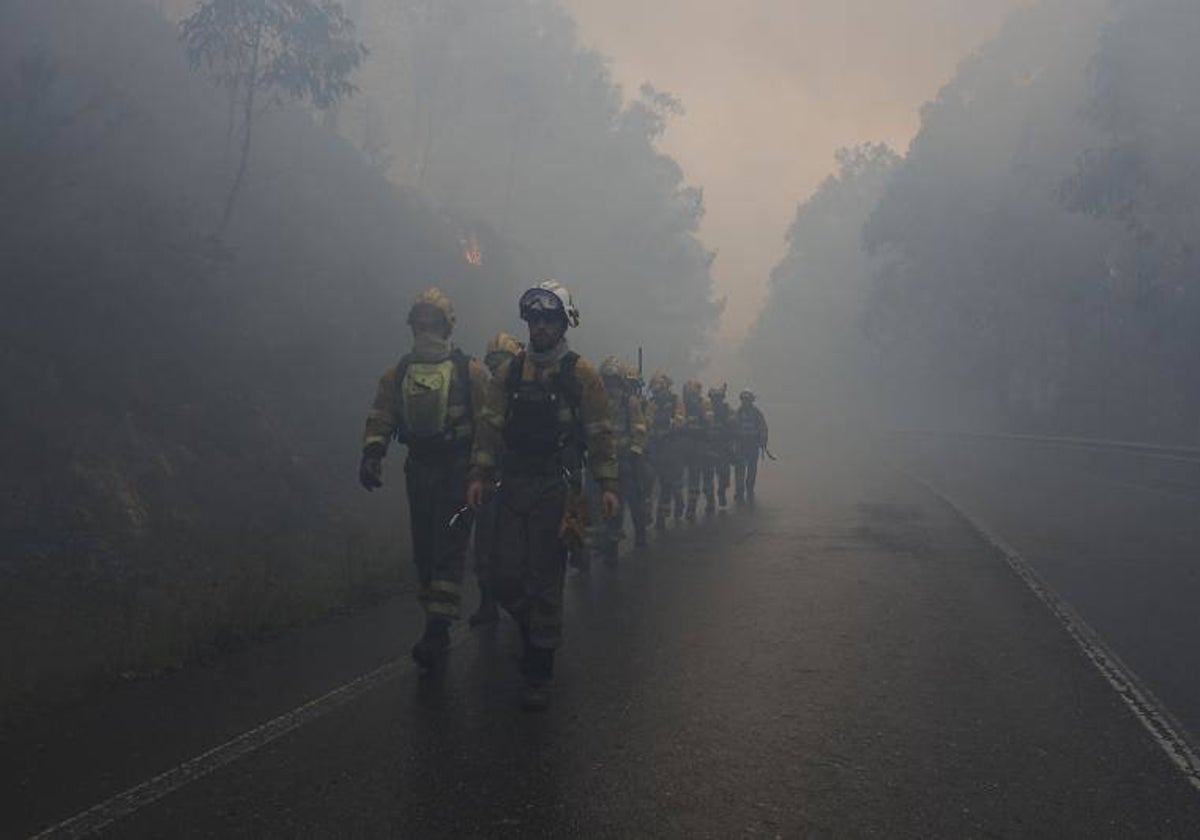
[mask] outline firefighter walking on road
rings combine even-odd
[[[734,425],[737,458],[735,462],[735,502],[754,502],[758,462],[768,443],[768,429],[764,415],[755,404],[756,397],[754,393],[748,390],[744,390],[739,394],[740,404],[734,416]]]
[[[490,558],[494,596],[519,625],[523,646],[522,669],[525,680],[521,704],[527,710],[543,710],[549,703],[548,689],[562,635],[563,589],[568,550],[580,548],[586,523],[586,505],[582,497],[581,474],[585,459],[590,476],[601,483],[603,516],[615,517],[618,507],[618,471],[605,391],[597,370],[568,347],[566,330],[579,324],[579,314],[568,291],[556,281],[544,281],[521,295],[518,312],[529,328],[529,348],[501,367],[491,382],[472,451],[468,504],[477,509],[484,501],[486,484],[501,474],[494,548]]]
[[[683,467],[679,437],[684,421],[682,400],[672,390],[672,380],[664,371],[657,371],[651,380],[648,424],[649,432],[649,453],[656,489],[657,507],[654,526],[656,530],[665,530],[668,517],[673,513],[677,522],[683,516],[684,508],[682,489]]]
[[[469,618],[470,626],[476,626],[494,623],[499,617],[497,604],[492,590],[491,555],[494,548],[497,508],[495,501],[491,498],[476,511],[474,542],[475,567],[480,595],[479,607]],[[523,344],[513,336],[505,332],[500,332],[488,343],[484,362],[492,379],[502,366],[524,350]]]
[[[713,426],[712,410],[703,392],[702,382],[691,380],[685,384],[683,391],[684,421],[681,435],[684,464],[687,476],[687,502],[686,517],[689,522],[696,518],[698,500],[702,491],[705,498],[705,515],[711,515],[714,511],[713,474],[708,451],[710,434]]]
[[[733,410],[726,400],[727,384],[723,382],[720,387],[711,388],[708,393],[713,421],[709,442],[710,446],[709,452],[710,464],[716,479],[718,503],[722,509],[728,506],[728,489],[730,484],[733,458]]]
[[[628,370],[624,363],[616,356],[610,356],[601,364],[600,373],[608,400],[609,413],[613,428],[613,439],[619,467],[619,495],[621,503],[616,516],[605,520],[601,534],[601,555],[606,563],[615,564],[618,558],[619,543],[624,534],[623,529],[625,508],[629,510],[634,528],[636,546],[644,545],[646,541],[646,528],[641,487],[641,460],[646,448],[647,430],[639,398],[630,388]]]
[[[449,645],[449,626],[459,616],[463,573],[470,535],[470,516],[449,524],[464,503],[468,462],[478,418],[485,395],[486,374],[482,366],[453,346],[450,336],[456,321],[451,300],[435,287],[419,295],[407,318],[413,334],[412,349],[383,374],[366,420],[359,480],[368,491],[382,486],[382,463],[392,437],[407,447],[405,470],[413,555],[418,575],[418,597],[427,615],[424,633],[411,652],[424,674],[435,670]]]

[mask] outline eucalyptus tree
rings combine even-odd
[[[239,139],[236,170],[225,200],[218,228],[218,235],[226,230],[245,180],[255,125],[265,113],[290,103],[306,103],[319,110],[329,109],[357,91],[350,79],[367,54],[364,45],[354,39],[354,24],[334,0],[202,0],[194,11],[180,23],[181,36],[191,65],[227,92],[229,112],[227,143],[236,135]]]

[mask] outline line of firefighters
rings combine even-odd
[[[638,547],[645,544],[649,525],[664,530],[669,518],[695,520],[701,495],[706,516],[727,505],[732,472],[735,503],[753,502],[759,457],[767,451],[767,424],[750,391],[742,391],[736,411],[727,403],[725,385],[704,394],[702,384],[692,379],[678,395],[666,373],[655,373],[645,397],[639,373],[612,356],[597,369],[568,347],[566,331],[579,325],[579,313],[567,289],[549,279],[523,293],[518,312],[529,328],[528,345],[502,332],[489,343],[483,366],[454,346],[450,337],[456,322],[452,302],[435,287],[419,295],[407,318],[413,334],[413,348],[383,374],[367,417],[359,479],[368,491],[382,485],[382,463],[392,439],[406,445],[405,476],[420,600],[426,612],[425,631],[411,652],[424,674],[436,671],[448,650],[450,625],[459,617],[465,563],[473,525],[481,603],[470,623],[495,622],[501,606],[517,623],[522,637],[523,709],[546,709],[556,650],[562,638],[563,583],[568,563],[586,570],[591,547],[615,564],[628,510]]]

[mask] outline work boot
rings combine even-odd
[[[704,512],[705,516],[712,516],[716,510],[712,496],[705,496],[705,505]]]
[[[495,623],[499,618],[498,608],[490,586],[486,584],[480,584],[480,592],[481,598],[479,607],[468,619],[469,625],[473,627]]]
[[[677,521],[684,517],[684,503],[681,497],[677,497],[674,502],[674,517]]]
[[[685,517],[687,521],[692,522],[695,520],[696,516],[697,500],[694,498],[689,498],[686,511]]]
[[[722,488],[718,492],[718,500],[720,508],[725,509],[728,505],[728,499],[726,489]]]
[[[525,680],[520,699],[521,708],[526,711],[545,711],[549,704],[549,685],[552,677],[555,652],[553,649],[529,646],[526,651],[524,671]]]
[[[443,617],[429,617],[426,622],[425,630],[421,638],[414,646],[412,650],[412,657],[420,668],[423,675],[429,675],[436,671],[437,667],[449,648],[450,641],[449,636],[450,620]]]

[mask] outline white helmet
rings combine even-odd
[[[547,278],[525,292],[521,297],[519,303],[520,318],[527,321],[529,314],[536,312],[557,312],[562,314],[570,327],[578,327],[580,322],[579,312],[572,299],[570,292],[558,281]]]

